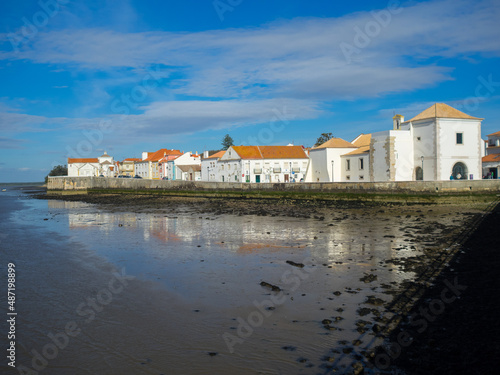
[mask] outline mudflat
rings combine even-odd
[[[204,343],[205,352],[193,351],[193,359],[205,354],[214,361],[212,370],[222,373],[236,369],[241,373],[255,373],[269,369],[291,373],[322,373],[334,370],[358,373],[393,373],[405,356],[406,346],[396,359],[391,357],[389,368],[376,360],[377,348],[392,337],[394,327],[403,327],[407,315],[437,281],[436,276],[449,270],[450,261],[464,250],[462,243],[457,243],[481,219],[490,202],[464,201],[459,204],[417,204],[345,201],[171,197],[146,195],[90,194],[88,195],[38,196],[49,199],[49,207],[65,207],[75,211],[70,221],[75,228],[97,225],[119,228],[137,228],[135,220],[142,220],[152,235],[170,245],[192,241],[193,236],[204,240],[195,246],[201,250],[198,261],[206,267],[208,262],[238,262],[234,269],[221,272],[220,264],[188,276],[191,287],[183,287],[180,294],[175,293],[168,298],[184,300],[174,303],[176,312],[166,313],[167,321],[175,326],[191,327],[193,333],[201,328],[189,316],[193,314],[212,322],[200,337]],[[182,364],[195,337],[189,335],[183,339],[185,350],[175,349],[177,361],[170,362],[152,353],[143,366],[163,367],[166,363],[185,373],[197,373]],[[240,256],[220,259],[210,250],[214,246]],[[121,241],[139,241],[135,235],[124,235]],[[178,336],[167,323],[165,335]],[[414,341],[413,350],[430,350]],[[411,364],[405,368],[407,373],[420,370]],[[295,272],[296,279],[282,279],[289,272]],[[147,326],[154,325],[157,317],[149,316]],[[156,285],[153,290],[160,295],[166,291]],[[88,203],[83,214],[78,202]],[[98,211],[103,223],[94,218]],[[199,283],[206,283],[208,288],[200,288]],[[124,215],[134,217],[132,224]],[[148,296],[148,287],[140,293]],[[169,258],[168,262],[174,263],[180,260]],[[188,267],[183,271],[192,272],[194,268]],[[229,304],[220,294],[232,300]],[[124,246],[118,241],[114,247]]]

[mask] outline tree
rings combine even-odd
[[[234,146],[234,145],[232,137],[229,136],[229,134],[226,134],[223,139],[222,142],[223,150],[227,150],[229,147]]]
[[[327,133],[322,133],[320,137],[319,136],[314,146],[315,147],[319,146],[324,143],[333,138],[333,136],[331,132]]]
[[[51,176],[66,176],[68,175],[68,171],[67,166],[63,165],[58,165],[54,167],[53,167],[51,171],[49,173],[45,178],[45,183],[49,182],[48,181],[48,177]]]

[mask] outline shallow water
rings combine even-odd
[[[433,244],[413,232],[430,221],[446,222],[448,229],[462,225],[467,216],[450,218],[449,212],[426,211],[425,215],[411,207],[411,218],[370,209],[333,212],[325,220],[278,217],[215,215],[197,213],[192,207],[182,207],[174,213],[158,210],[150,212],[134,213],[75,202],[35,200],[10,189],[0,195],[2,264],[16,262],[18,281],[18,307],[17,364],[36,369],[42,374],[305,374],[327,373],[329,365],[342,369],[360,359],[355,356],[381,342],[371,330],[360,334],[355,323],[362,318],[371,327],[376,314],[391,317],[384,307],[365,304],[369,295],[389,303],[393,297],[386,293],[389,285],[396,290],[404,280],[413,280],[415,274],[385,260],[421,255],[423,248]],[[60,338],[56,354],[53,349],[49,332]],[[69,325],[79,331],[76,337],[62,334]],[[260,285],[262,281],[278,286],[283,290],[276,292]],[[361,318],[357,311],[362,307],[376,309]],[[369,274],[376,275],[376,281],[366,282],[359,280]],[[324,319],[332,320],[330,331],[321,323]],[[285,261],[305,264],[302,269]],[[417,229],[408,229],[410,223]]]

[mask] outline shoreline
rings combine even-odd
[[[40,194],[34,197],[41,199],[84,202],[98,205],[106,210],[140,213],[163,212],[183,212],[187,206],[190,212],[217,215],[229,215],[284,216],[313,219],[326,225],[330,222],[334,223],[338,220],[349,220],[345,215],[367,214],[367,220],[373,215],[398,216],[404,220],[406,214],[413,216],[406,221],[418,221],[425,211],[437,219],[438,214],[444,213],[448,215],[450,223],[454,221],[453,217],[458,214],[472,215],[462,223],[461,227],[448,227],[441,237],[432,236],[433,245],[421,255],[407,260],[398,260],[400,266],[422,275],[430,271],[431,275],[422,280],[405,285],[405,290],[395,291],[395,299],[391,303],[395,312],[401,316],[411,309],[418,309],[431,289],[429,284],[439,285],[438,280],[448,271],[443,269],[443,263],[447,263],[449,255],[444,250],[466,233],[469,236],[465,243],[469,242],[490,215],[476,229],[472,224],[482,217],[488,205],[492,205],[493,197],[481,202],[474,200],[464,201],[463,197],[450,203],[420,202],[395,201],[391,202],[376,201],[303,199],[269,198],[256,197],[252,199],[223,197],[175,196],[168,196],[156,194],[100,194],[92,192],[86,194],[60,195]],[[392,322],[379,334],[388,339],[394,338],[400,331],[393,329],[396,325]],[[393,303],[411,288],[414,296],[406,299],[404,295],[401,304]],[[425,346],[415,345],[414,350],[426,353]],[[396,365],[405,358],[403,353],[398,361],[393,361]],[[422,226],[420,236],[426,233]],[[331,368],[329,364],[325,364],[325,368]],[[474,228],[472,233],[466,232]],[[365,365],[366,370],[371,366]],[[498,205],[495,212],[499,212]],[[460,247],[453,251],[460,251]],[[381,320],[379,324],[386,323]],[[438,220],[440,226],[442,221]]]
[[[379,348],[377,354],[389,360],[390,368],[394,371],[402,370],[409,374],[443,374],[447,373],[462,374],[482,374],[495,372],[497,366],[497,357],[500,352],[498,341],[500,326],[496,313],[500,307],[498,296],[500,281],[497,272],[500,262],[500,255],[498,251],[498,242],[495,236],[500,216],[500,205],[497,204],[465,241],[459,250],[420,298],[391,333],[384,348]]]

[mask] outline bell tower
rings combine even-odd
[[[399,130],[401,129],[401,125],[404,121],[404,116],[397,114],[393,117],[393,130]]]

